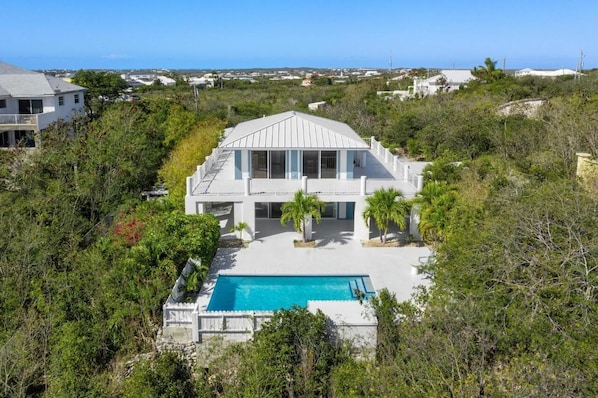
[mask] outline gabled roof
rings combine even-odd
[[[23,97],[34,97],[53,96],[62,93],[72,92],[85,90],[85,88],[66,82],[58,78],[20,68],[15,66],[0,62],[0,95],[9,95],[16,98]]]
[[[220,146],[224,148],[253,149],[332,149],[336,150],[343,149],[368,149],[369,147],[348,124],[324,118],[293,111],[286,112],[241,123],[232,129]]]
[[[447,83],[455,85],[459,84],[463,84],[468,82],[474,79],[474,76],[472,75],[470,70],[454,70],[450,69],[448,70],[441,70],[439,74],[431,77],[426,80],[426,82],[433,84],[437,82],[439,78],[443,77],[446,79]]]

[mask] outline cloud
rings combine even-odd
[[[102,56],[103,59],[108,59],[112,60],[121,59],[126,59],[130,58],[130,56],[126,54],[120,54],[113,53],[106,55]]]

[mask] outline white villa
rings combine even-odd
[[[245,122],[225,131],[225,138],[203,165],[199,166],[193,176],[187,178],[186,214],[195,214],[209,212],[211,203],[228,202],[233,204],[235,226],[240,222],[246,223],[251,240],[259,238],[259,233],[256,229],[256,218],[280,218],[282,203],[292,200],[294,193],[301,189],[308,194],[317,194],[320,199],[328,204],[322,217],[343,220],[353,220],[354,239],[367,240],[370,236],[370,230],[361,217],[365,204],[365,198],[373,193],[376,189],[392,187],[402,191],[406,198],[412,198],[423,185],[422,169],[427,164],[423,162],[404,162],[384,148],[372,137],[367,144],[347,124],[312,115],[291,111]],[[305,231],[311,236],[311,222]]]
[[[412,95],[419,94],[420,96],[433,95],[443,90],[448,91],[458,90],[461,85],[465,85],[474,78],[470,70],[441,70],[439,74],[425,79],[415,78],[413,88]]]
[[[39,146],[39,132],[58,120],[69,120],[73,115],[84,111],[84,96],[85,88],[65,82],[61,79],[21,68],[0,62],[0,147],[14,147],[20,144],[29,147]]]
[[[233,276],[346,276],[365,281],[359,291],[373,293],[385,288],[394,293],[399,300],[408,300],[416,286],[430,284],[425,276],[417,271],[423,258],[429,258],[431,251],[423,246],[374,248],[363,248],[360,240],[370,239],[370,229],[362,218],[366,198],[378,189],[391,187],[401,190],[407,199],[413,197],[423,186],[422,171],[427,162],[402,162],[372,137],[368,143],[346,124],[313,115],[291,111],[245,122],[225,131],[222,142],[188,180],[185,204],[187,215],[212,211],[225,221],[224,226],[243,222],[250,226],[243,236],[251,240],[244,249],[220,247],[213,262],[209,274],[195,300],[191,303],[180,299],[179,289],[191,267],[188,263],[163,307],[163,336],[166,341],[209,343],[215,337],[230,341],[247,341],[274,313],[268,310],[209,310],[219,278]],[[311,312],[322,311],[329,319],[335,335],[371,352],[376,343],[377,322],[370,307],[355,299],[329,299],[316,298],[307,300],[306,308]],[[314,228],[318,245],[311,249],[294,249],[291,237],[296,233],[280,226],[281,204],[291,200],[299,188],[310,194],[317,194],[327,205],[322,223]],[[253,290],[246,287],[242,290],[226,293],[226,297],[236,297]],[[412,218],[410,233],[416,233],[416,217]],[[344,285],[347,292],[355,292],[354,285]],[[226,215],[216,214],[219,208],[227,208]],[[210,355],[208,348],[197,358]],[[311,235],[311,223],[305,230]]]

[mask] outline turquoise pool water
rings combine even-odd
[[[275,276],[219,275],[207,309],[209,311],[270,311],[289,308],[293,305],[306,306],[308,300],[356,300],[355,288],[369,296],[374,295],[374,289],[368,275],[337,276]]]

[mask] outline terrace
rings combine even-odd
[[[384,187],[391,187],[401,190],[406,198],[412,198],[421,188],[423,184],[423,178],[421,172],[427,163],[421,162],[409,162],[401,159],[382,146],[375,138],[370,137],[370,149],[366,152],[364,164],[355,168],[353,179],[309,179],[305,176],[301,179],[231,179],[234,174],[234,151],[229,149],[216,148],[206,160],[187,181],[187,191],[194,197],[201,197],[207,202],[231,200],[232,196],[260,196],[259,200],[288,200],[297,190],[302,189],[307,193],[316,194],[323,200],[333,200],[338,199],[338,195],[343,195],[344,199],[349,200],[351,196],[365,196],[370,195],[377,189]]]

